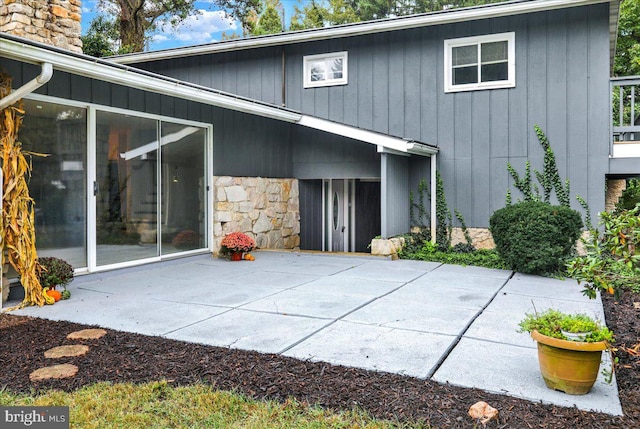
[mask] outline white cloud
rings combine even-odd
[[[216,41],[219,33],[225,31],[235,31],[238,27],[234,19],[230,17],[223,11],[209,11],[201,9],[198,14],[190,16],[179,24],[177,28],[172,28],[170,24],[166,23],[160,27],[161,31],[153,37],[154,42],[159,42],[171,39],[181,42],[181,44],[201,44]]]

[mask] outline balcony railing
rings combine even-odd
[[[610,83],[611,87],[611,122],[612,136],[610,148],[610,153],[612,157],[640,157],[640,76],[628,77],[612,78]]]

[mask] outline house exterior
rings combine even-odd
[[[36,215],[40,253],[67,256],[76,268],[93,271],[217,249],[224,234],[239,229],[255,236],[260,247],[364,252],[374,236],[390,237],[410,231],[409,194],[423,178],[433,186],[436,168],[442,174],[449,207],[461,211],[468,226],[485,232],[492,212],[502,207],[511,182],[506,163],[523,172],[527,160],[540,170],[544,154],[532,129],[539,124],[550,139],[562,175],[571,181],[572,194],[584,197],[594,213],[604,210],[606,180],[638,174],[638,151],[614,158],[610,73],[617,31],[618,1],[576,0],[533,0],[512,2],[154,52],[141,53],[100,60],[0,33],[0,59],[18,89],[46,70],[44,64],[52,64],[53,76],[35,91],[24,94],[26,114],[22,137],[26,147],[53,154],[50,158],[35,159],[32,192],[40,210]],[[435,222],[435,200],[426,202]]]

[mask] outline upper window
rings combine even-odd
[[[328,54],[312,55],[303,57],[304,71],[304,87],[306,88],[326,86],[341,85],[347,84],[347,51]]]
[[[445,66],[444,75],[444,86],[445,92],[451,92],[515,87],[515,32],[445,40],[444,45],[444,62]]]

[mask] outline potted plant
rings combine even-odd
[[[68,291],[66,287],[74,278],[74,269],[70,264],[60,258],[50,257],[40,257],[38,260],[39,269],[37,271],[38,278],[43,289],[47,289],[47,294],[52,295],[56,301],[59,299],[66,299],[70,298],[70,291]],[[54,289],[59,286],[63,287],[63,291],[59,292]]]
[[[243,259],[243,254],[252,250],[255,248],[255,242],[253,238],[241,232],[233,232],[224,237],[221,243],[221,254],[226,256],[228,255],[232,261],[239,261]]]
[[[606,326],[584,314],[567,314],[553,309],[541,313],[529,314],[519,323],[520,328],[519,332],[529,332],[538,345],[538,356],[541,373],[547,387],[570,394],[579,395],[588,393],[591,389],[597,378],[601,361],[602,351],[609,349],[609,344],[613,339],[613,334]]]

